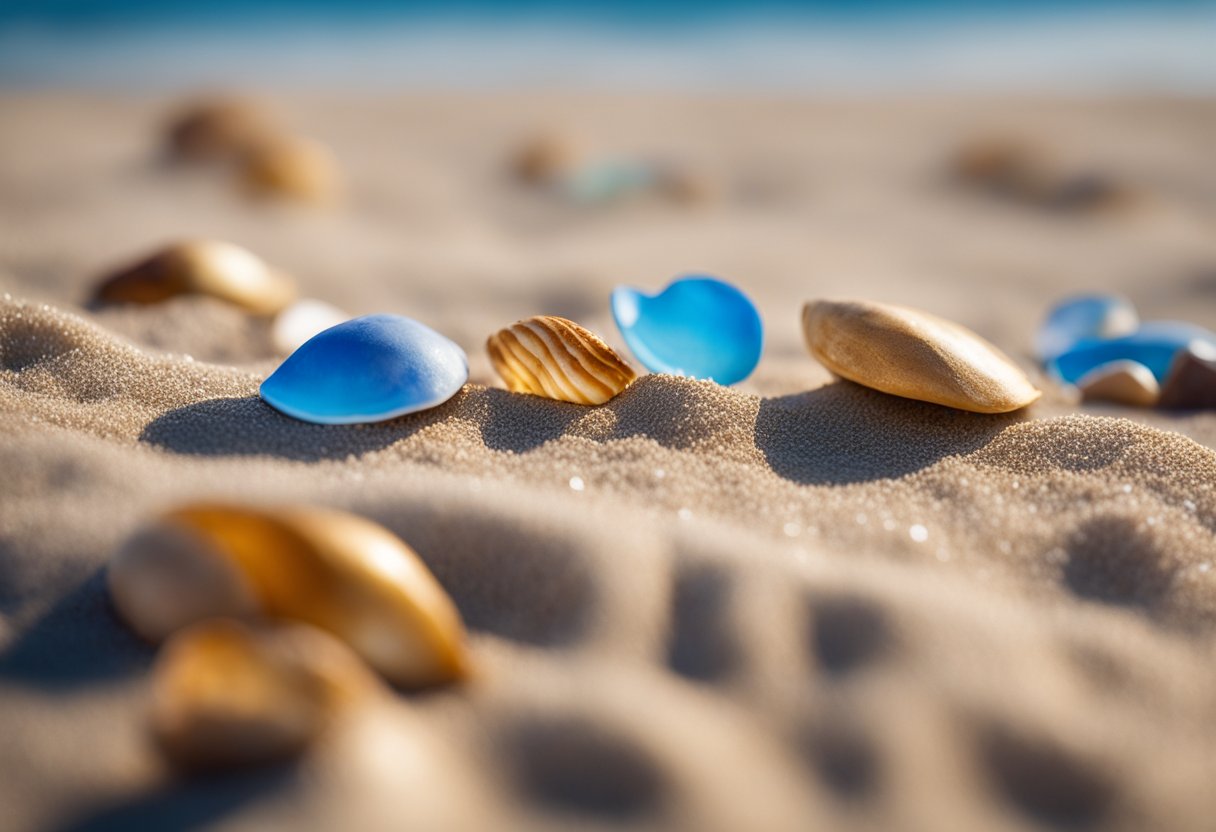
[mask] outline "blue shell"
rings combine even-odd
[[[1085,339],[1107,339],[1127,335],[1136,329],[1138,322],[1136,310],[1129,301],[1114,295],[1085,295],[1067,299],[1055,305],[1035,336],[1035,350],[1041,360],[1046,362],[1063,354]]]
[[[1209,345],[1212,349],[1216,349],[1216,333],[1189,323],[1170,321],[1157,321],[1143,324],[1132,334],[1117,338],[1105,339],[1095,338],[1083,339],[1067,352],[1048,362],[1048,369],[1060,380],[1073,384],[1091,370],[1108,362],[1119,360],[1135,361],[1147,366],[1159,382],[1163,382],[1177,353],[1197,342]]]
[[[612,294],[611,304],[615,321],[629,348],[641,363],[651,371],[713,380],[723,384],[733,384],[748,377],[759,362],[763,343],[763,325],[757,309],[747,296],[730,284],[710,277],[690,276],[674,280],[659,294],[651,296],[629,287],[617,287]]]
[[[459,346],[441,334],[412,319],[395,315],[379,314],[352,319],[321,332],[300,346],[261,384],[260,396],[275,409],[300,420],[323,424],[346,424],[376,422],[437,406],[457,393],[468,379],[468,358]]]

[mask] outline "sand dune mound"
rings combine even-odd
[[[0,732],[5,736],[0,804],[16,808],[15,828],[138,828],[187,807],[195,823],[386,826],[547,829],[575,823],[642,828],[1205,829],[1216,807],[1208,785],[1216,771],[1216,666],[1210,640],[1216,616],[1216,454],[1184,437],[1114,418],[981,417],[882,395],[842,382],[770,400],[672,376],[647,376],[605,407],[583,408],[471,385],[442,408],[379,425],[323,428],[286,419],[256,398],[257,374],[139,348],[92,319],[6,297],[0,305],[0,550]],[[99,575],[112,548],[149,514],[180,501],[215,496],[258,503],[307,501],[350,508],[386,524],[417,549],[455,599],[473,631],[478,677],[466,687],[394,699],[373,722],[289,769],[242,781],[174,782],[145,740],[143,699],[152,651],[131,638],[110,612]],[[71,733],[72,743],[46,743],[47,734]]]

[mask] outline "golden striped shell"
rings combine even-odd
[[[511,391],[536,395],[567,402],[590,405],[602,404],[623,391],[636,377],[634,370],[600,338],[572,321],[554,316],[536,316],[515,323],[487,339],[487,351],[496,370]]]

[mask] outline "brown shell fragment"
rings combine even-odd
[[[307,625],[278,625],[251,627],[231,619],[211,619],[176,634],[160,652],[153,670],[152,725],[155,736],[169,757],[182,768],[212,770],[266,764],[298,755],[327,730],[343,712],[379,689],[376,679],[357,656],[331,636]]]
[[[487,341],[487,351],[493,365],[510,390],[577,404],[595,405],[604,403],[623,391],[636,377],[634,370],[599,337],[572,321],[554,316],[536,316],[518,322],[492,335]]]
[[[139,261],[106,276],[95,290],[94,299],[99,302],[153,304],[184,294],[206,295],[232,303],[256,314],[270,315],[280,311],[296,298],[296,289],[293,281],[244,248],[225,242],[210,240],[197,240],[176,243],[161,249]]]

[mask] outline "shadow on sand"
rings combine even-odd
[[[761,401],[755,428],[756,444],[775,473],[796,483],[815,485],[837,485],[901,477],[928,466],[945,457],[971,452],[987,444],[1006,427],[1029,418],[1023,413],[990,415],[971,413],[885,394],[841,380],[815,390]]]
[[[137,638],[120,622],[110,606],[102,569],[56,603],[51,610],[24,632],[0,656],[0,677],[42,689],[64,689],[95,682],[120,678],[146,669],[151,663],[154,649]]]
[[[298,766],[288,763],[267,768],[221,776],[217,775],[173,782],[155,791],[103,809],[56,827],[54,832],[126,832],[130,830],[177,830],[184,832],[209,827],[229,814],[268,795],[290,788],[299,781]]]
[[[451,414],[453,403],[448,403],[423,413],[406,416],[380,423],[360,425],[321,425],[304,422],[280,414],[256,396],[209,399],[169,411],[150,422],[141,433],[140,441],[180,454],[214,456],[265,455],[300,461],[313,461],[357,456],[379,450]]]

